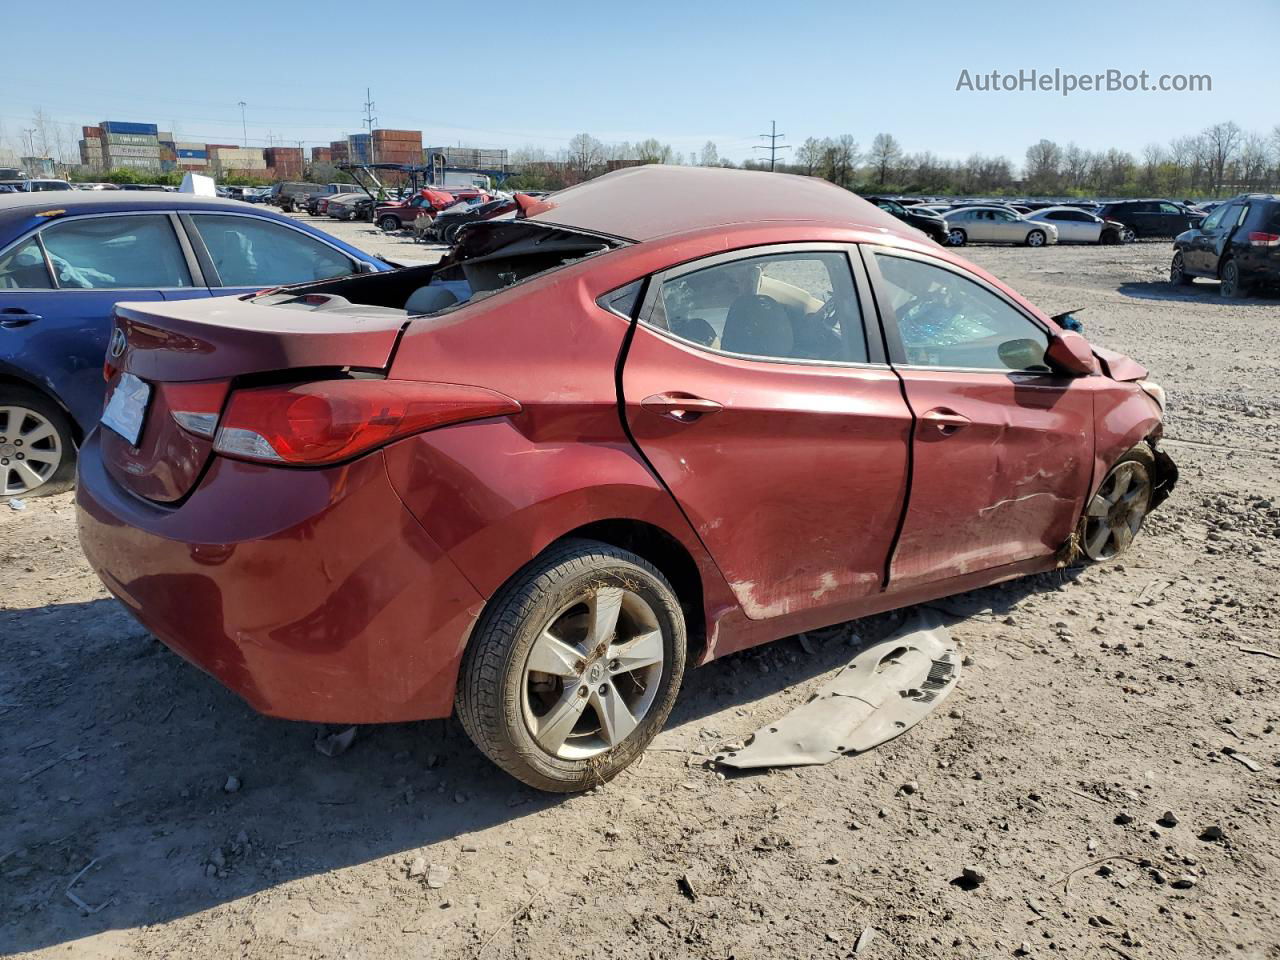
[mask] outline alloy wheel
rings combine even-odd
[[[1027,235],[1026,242],[1029,247],[1039,247],[1044,245],[1045,241],[1045,236],[1040,230],[1033,230]]]
[[[49,419],[31,408],[15,405],[0,406],[0,496],[19,496],[29,493],[47,482],[57,471],[63,459],[62,443],[57,429]]]
[[[1143,523],[1151,502],[1152,486],[1150,474],[1144,464],[1129,459],[1116,466],[1088,505],[1083,538],[1083,548],[1086,555],[1093,560],[1104,560],[1117,556],[1127,550]]]
[[[1179,252],[1174,254],[1171,262],[1170,271],[1170,282],[1176,285],[1180,285],[1184,283],[1186,279],[1184,261],[1181,253]]]
[[[948,244],[954,246],[963,246],[968,238],[964,230],[958,229],[952,229],[948,231],[947,240]]]
[[[531,648],[521,679],[522,714],[531,736],[544,751],[563,760],[585,760],[618,746],[644,721],[659,691],[664,663],[664,639],[657,615],[644,597],[624,587],[602,585],[593,587],[556,613],[541,631]]]
[[[1121,238],[1124,243],[1131,243],[1136,242],[1137,238],[1136,231],[1131,227],[1126,226],[1122,229]]]
[[[1241,293],[1239,269],[1234,260],[1230,260],[1222,266],[1220,292],[1222,296],[1229,298],[1237,297]]]

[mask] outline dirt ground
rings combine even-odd
[[[0,954],[88,957],[295,958],[844,958],[910,958],[957,957],[1280,958],[1280,642],[1275,594],[1280,587],[1280,352],[1274,339],[1280,300],[1223,301],[1211,283],[1178,292],[1166,285],[1167,243],[1126,247],[970,250],[970,255],[1051,312],[1081,307],[1088,336],[1141,359],[1170,392],[1169,451],[1182,467],[1182,482],[1123,562],[1025,579],[943,602],[967,659],[958,689],[942,708],[904,736],[869,754],[814,769],[725,777],[704,764],[710,753],[785,712],[851,656],[856,642],[885,635],[896,621],[887,615],[727,658],[692,673],[668,727],[641,763],[605,787],[569,798],[538,795],[490,767],[452,721],[363,729],[348,753],[329,759],[314,749],[315,727],[264,718],[150,638],[107,597],[79,554],[70,494],[0,511]],[[370,227],[337,228],[359,244]],[[388,242],[424,260],[428,248]]]

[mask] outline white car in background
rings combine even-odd
[[[1028,215],[1026,219],[1049,224],[1057,228],[1059,243],[1121,243],[1121,225],[1104,219],[1077,207],[1067,206],[1053,206],[1040,209]]]
[[[948,245],[959,246],[974,242],[1023,244],[1034,248],[1058,242],[1058,230],[1053,224],[1043,221],[1034,221],[1006,207],[977,205],[956,208],[944,213],[948,231]]]

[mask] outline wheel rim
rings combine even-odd
[[[18,496],[29,492],[46,483],[57,471],[62,461],[63,454],[60,435],[52,422],[36,411],[25,406],[0,406],[0,494],[7,496]]]
[[[1136,241],[1136,232],[1131,228],[1125,228],[1122,234],[1122,238],[1124,242],[1129,243]]]
[[[1028,237],[1028,244],[1033,247],[1037,247],[1043,244],[1044,238],[1042,234],[1037,231],[1033,231]]]
[[[564,760],[589,759],[623,743],[645,719],[657,696],[665,661],[665,641],[656,613],[642,596],[624,587],[595,585],[564,606],[545,624],[532,646],[523,669],[521,685],[522,710],[526,726],[536,743],[547,753]]]
[[[1227,296],[1234,295],[1238,279],[1237,274],[1237,268],[1233,262],[1229,262],[1223,269],[1222,276],[1222,293]]]
[[[1170,280],[1176,283],[1181,281],[1184,271],[1182,258],[1180,254],[1176,254],[1172,261],[1170,271]]]
[[[965,238],[964,232],[960,230],[953,230],[948,232],[948,242],[952,245],[963,245]]]
[[[1151,500],[1151,482],[1147,469],[1140,463],[1129,461],[1116,467],[1090,502],[1087,511],[1083,545],[1086,555],[1095,560],[1109,559],[1126,551],[1141,527]]]

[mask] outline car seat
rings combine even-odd
[[[730,352],[765,357],[790,357],[794,344],[793,327],[788,313],[784,307],[771,297],[758,294],[748,294],[738,297],[732,304],[727,315],[721,340],[722,349]]]

